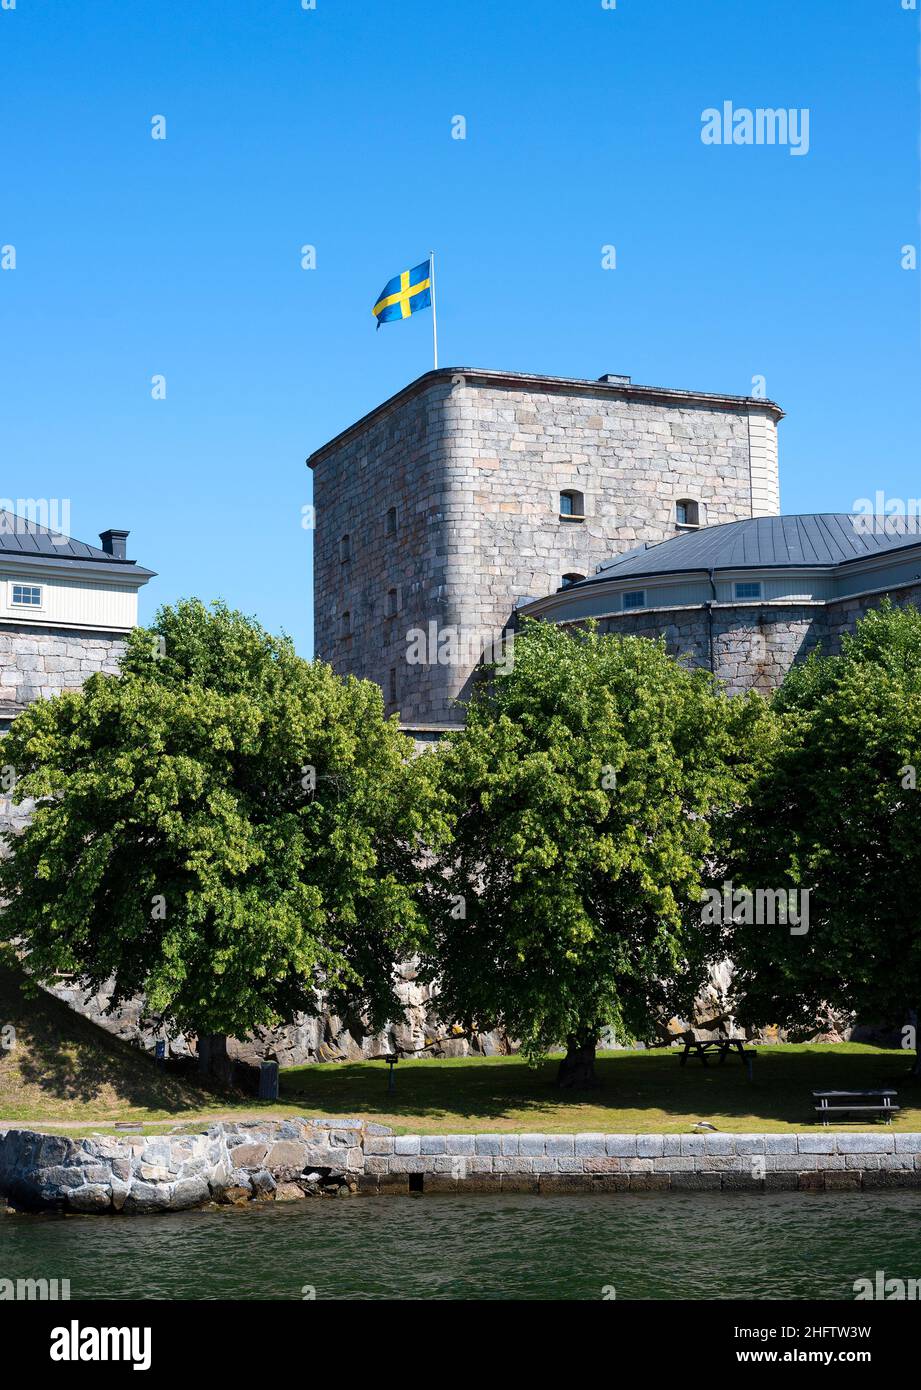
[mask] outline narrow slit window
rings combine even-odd
[[[340,560],[343,564],[351,560],[351,543],[349,533],[342,534],[340,542]]]
[[[395,535],[397,527],[396,508],[392,506],[386,511],[385,528],[385,533],[389,536]]]
[[[340,634],[343,638],[351,636],[351,614],[349,610],[342,612],[340,630]]]

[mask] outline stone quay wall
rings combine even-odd
[[[357,1179],[363,1170],[363,1137],[391,1131],[355,1120],[295,1119],[212,1125],[205,1133],[125,1136],[96,1135],[80,1140],[9,1128],[0,1138],[0,1192],[16,1207],[91,1213],[144,1213],[195,1208],[211,1202],[230,1204],[303,1197],[310,1192],[357,1191]]]
[[[427,1136],[370,1136],[365,1142],[361,1191],[508,1191],[542,1193],[644,1191],[724,1191],[827,1190],[921,1186],[921,1135],[894,1133],[845,1134],[823,1129],[807,1134],[711,1134],[651,1135],[597,1133]]]
[[[146,1213],[222,1204],[295,1200],[324,1195],[491,1192],[546,1194],[687,1191],[865,1190],[921,1186],[921,1134],[894,1132],[842,1133],[827,1129],[791,1134],[561,1134],[395,1135],[387,1127],[355,1119],[298,1119],[213,1125],[204,1134],[115,1137],[99,1135],[80,1140],[12,1129],[0,1137],[0,1191],[14,1207],[92,1213]]]

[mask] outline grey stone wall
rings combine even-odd
[[[840,599],[827,603],[822,632],[824,650],[833,653],[840,652],[842,636],[846,633],[853,633],[859,620],[870,608],[878,606],[884,595],[880,593],[862,597]],[[896,589],[887,595],[897,606],[911,605],[921,608],[921,583]]]
[[[714,605],[712,612],[713,670],[732,695],[754,688],[765,694],[779,685],[789,667],[820,646],[825,653],[839,653],[843,634],[853,633],[860,618],[882,601],[883,593],[817,603]],[[706,609],[698,605],[693,607],[609,615],[598,620],[599,631],[652,638],[665,637],[667,650],[693,667],[710,667],[710,628]],[[894,590],[890,596],[896,604],[921,606],[921,584]]]
[[[790,604],[776,605],[715,605],[712,611],[713,670],[732,695],[753,688],[765,693],[777,687],[794,661],[803,659],[825,636],[824,610],[818,604]],[[664,636],[668,652],[695,667],[709,668],[711,631],[706,608],[698,606],[686,608],[609,615],[599,620],[599,631],[657,639]]]
[[[370,678],[382,685],[389,707],[411,723],[460,722],[454,701],[469,694],[470,678],[480,652],[471,648],[504,630],[518,601],[557,590],[565,573],[591,574],[597,564],[643,541],[658,541],[676,534],[674,502],[685,497],[698,501],[707,525],[747,518],[762,507],[753,492],[750,417],[758,416],[759,436],[774,434],[778,410],[768,402],[738,398],[694,399],[650,391],[539,379],[528,385],[487,374],[433,373],[314,456],[316,527],[314,554],[317,652],[338,671]],[[462,652],[422,664],[407,663],[407,632],[429,626],[458,633]],[[559,492],[570,488],[585,496],[585,520],[568,522],[559,518]],[[388,535],[387,513],[396,507],[396,531]],[[349,559],[340,551],[344,535],[349,535]],[[345,612],[351,616],[348,635],[341,624]]]
[[[23,706],[38,698],[46,698],[66,690],[79,689],[88,676],[97,671],[117,673],[119,657],[124,647],[124,634],[106,633],[90,634],[72,629],[4,623],[0,628],[0,704]]]
[[[5,730],[16,713],[37,699],[50,697],[66,691],[79,689],[90,675],[98,671],[116,675],[125,640],[124,634],[102,632],[93,634],[62,628],[5,623],[0,626],[0,731]],[[29,801],[17,804],[0,788],[0,835],[21,830],[30,818],[33,803]],[[7,853],[5,842],[0,838],[0,855]]]
[[[213,1125],[203,1134],[116,1137],[97,1135],[79,1140],[13,1129],[0,1136],[0,1193],[22,1208],[48,1208],[87,1213],[145,1213],[193,1208],[211,1201],[234,1204],[356,1188],[363,1165],[363,1135],[391,1132],[356,1120],[292,1119]]]
[[[615,1135],[599,1133],[370,1137],[365,1140],[362,1191],[407,1190],[410,1174],[422,1175],[423,1191],[528,1191],[539,1192],[651,1190],[779,1190],[848,1189],[921,1185],[921,1135],[895,1133],[845,1134],[823,1129],[811,1134]]]
[[[388,1128],[359,1120],[294,1118],[213,1125],[203,1134],[72,1139],[12,1129],[0,1137],[0,1192],[18,1206],[92,1213],[143,1213],[190,1208],[213,1202],[240,1204],[251,1201],[298,1200],[308,1195],[397,1194],[410,1192],[565,1192],[847,1190],[921,1186],[921,1135],[901,1132],[841,1133],[826,1129],[790,1134],[556,1134],[396,1135]]]

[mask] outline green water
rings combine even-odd
[[[72,1299],[301,1299],[304,1285],[314,1287],[316,1298],[600,1299],[604,1286],[615,1286],[617,1299],[853,1299],[853,1280],[882,1268],[889,1277],[921,1278],[921,1191],[884,1194],[617,1194],[601,1197],[463,1196],[311,1200],[304,1203],[138,1217],[0,1217],[0,1278],[70,1278]]]

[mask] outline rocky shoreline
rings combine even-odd
[[[76,1139],[13,1129],[0,1136],[0,1192],[12,1209],[93,1214],[141,1214],[192,1209],[212,1204],[233,1205],[334,1196],[464,1192],[591,1193],[630,1191],[698,1191],[857,1190],[921,1186],[921,1135],[881,1130],[864,1133],[635,1135],[578,1134],[396,1135],[387,1127],[355,1119],[302,1118],[213,1124],[202,1134],[98,1136]]]

